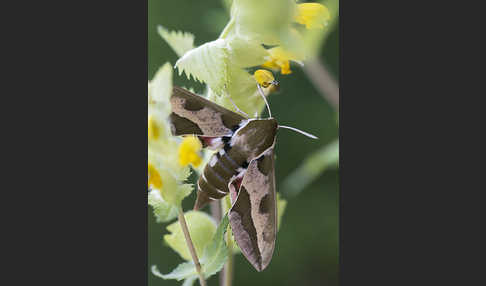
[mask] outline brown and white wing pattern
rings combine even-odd
[[[171,128],[173,135],[201,135],[209,137],[214,137],[231,136],[233,132],[245,118],[244,117],[202,97],[179,87],[174,86],[170,100],[172,108],[172,112],[169,117],[171,124]]]
[[[254,266],[257,271],[261,271],[266,268],[272,257],[275,245],[277,226],[276,187],[275,186],[274,155],[273,148],[270,148],[261,156],[257,159],[251,161],[245,173],[238,192],[236,200],[229,212],[229,217],[232,230],[236,241],[242,252],[249,262]]]

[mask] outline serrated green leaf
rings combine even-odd
[[[177,217],[178,211],[178,207],[170,204],[165,201],[160,194],[159,190],[154,189],[149,192],[148,197],[148,204],[152,206],[154,215],[158,223],[168,222]]]
[[[161,274],[156,265],[152,265],[151,270],[154,275],[161,278],[166,280],[169,279],[175,279],[179,281],[185,279],[196,277],[198,276],[195,266],[192,262],[187,262],[179,264],[172,272],[171,272],[167,274]]]
[[[236,111],[231,100],[235,103],[238,108],[246,113],[251,117],[255,115],[255,113],[260,114],[264,108],[265,104],[258,92],[256,82],[251,75],[241,69],[235,68],[230,70],[227,82],[228,92],[228,96],[218,96],[209,89],[208,95],[208,99],[218,104],[236,112]]]
[[[206,278],[208,278],[221,270],[225,263],[228,257],[228,249],[224,237],[229,224],[229,220],[226,214],[221,221],[210,243],[206,247],[203,255],[201,259],[202,270]]]
[[[338,165],[339,161],[339,141],[337,138],[336,140],[325,146],[307,157],[301,166],[300,166],[292,173],[287,177],[283,184],[284,188],[284,193],[288,196],[294,196],[298,194],[321,174],[327,170],[327,169]]]
[[[216,223],[210,216],[203,212],[199,211],[189,211],[184,214],[191,238],[197,254],[199,258],[203,253],[203,251],[206,246],[211,240],[216,230]],[[167,226],[167,230],[172,233],[164,236],[165,242],[184,259],[188,261],[193,260],[187,246],[183,232],[179,222],[175,222]]]
[[[158,31],[159,35],[163,38],[176,53],[180,57],[190,50],[194,49],[194,35],[190,33],[186,32],[176,31],[170,31],[166,29],[162,26],[158,26]]]
[[[228,57],[227,43],[222,38],[214,41],[206,43],[188,52],[175,63],[180,75],[184,72],[189,80],[191,76],[195,79],[201,82],[208,84],[209,87],[219,95],[221,95],[224,91],[224,85],[226,77],[226,73]]]
[[[229,47],[229,54],[230,58],[229,61],[233,66],[241,68],[248,68],[258,66],[266,62],[266,57],[270,56],[265,48],[259,43],[255,43],[249,42],[240,38],[232,38],[228,39]]]
[[[190,171],[188,167],[180,169],[181,168],[176,169],[172,168],[171,165],[164,166],[164,161],[155,159],[157,158],[156,154],[149,152],[149,162],[156,168],[160,175],[162,182],[162,187],[159,191],[164,201],[173,206],[180,206],[182,200],[186,197],[192,192],[193,188],[192,184],[182,184],[180,181],[188,176]]]

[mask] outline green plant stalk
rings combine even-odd
[[[228,250],[228,258],[224,266],[223,270],[220,274],[220,286],[231,286],[232,284],[234,272],[234,262],[233,245],[231,237],[232,233],[229,225],[230,230],[226,230],[226,242]],[[226,197],[220,200],[222,216],[226,214],[229,210],[226,200],[228,199]]]
[[[194,247],[187,225],[182,208],[183,207],[179,207],[178,219],[182,229],[185,237],[186,243],[190,252],[197,271],[199,276],[199,281],[201,286],[207,286],[204,276],[201,270],[201,266],[198,259],[197,254]]]
[[[233,277],[234,273],[234,259],[233,248],[230,231],[227,231],[226,236],[227,245],[229,253],[228,255],[228,259],[224,267],[224,282],[223,286],[231,286],[232,284]]]
[[[235,19],[232,17],[221,33],[219,37],[219,39],[224,39],[229,33],[233,28],[235,23]]]

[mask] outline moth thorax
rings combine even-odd
[[[249,159],[253,159],[264,152],[274,144],[276,133],[278,128],[278,124],[276,120],[272,118],[268,119],[257,119],[249,120],[248,123],[237,130],[230,142],[230,146],[236,149]]]

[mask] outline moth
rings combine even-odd
[[[260,86],[258,86],[260,93],[265,101],[269,114],[269,118],[250,118],[235,106],[242,115],[220,106],[200,96],[179,87],[174,87],[170,101],[172,108],[172,112],[169,117],[172,134],[176,136],[183,135],[194,135],[198,137],[203,147],[218,151],[212,156],[198,180],[198,190],[194,209],[199,209],[205,206],[208,202],[221,199],[229,194],[232,205],[228,214],[233,234],[237,243],[246,259],[252,264],[257,271],[261,271],[267,267],[273,255],[277,230],[277,215],[274,152],[277,130],[281,128],[288,128],[313,138],[318,139],[312,135],[291,127],[279,125],[275,119],[271,117],[270,109]]]

